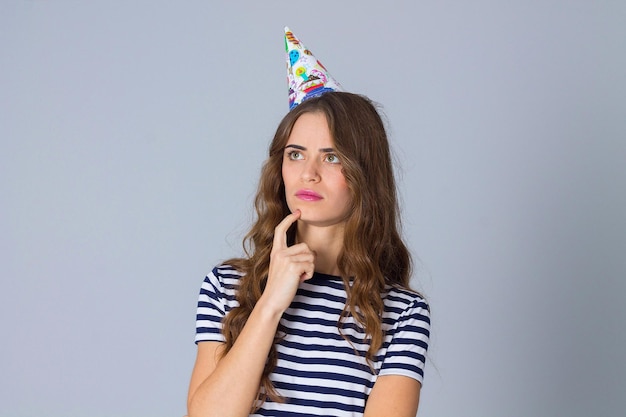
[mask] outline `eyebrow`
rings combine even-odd
[[[300,145],[292,144],[286,145],[284,149],[293,148],[304,151],[308,150],[307,149],[307,148]],[[332,148],[322,148],[318,150],[320,151],[318,152],[326,153],[332,152],[336,151]]]

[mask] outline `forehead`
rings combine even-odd
[[[298,144],[307,147],[312,146],[317,148],[326,147],[330,147],[334,143],[325,115],[320,112],[307,112],[298,117],[292,128],[291,133],[288,138],[287,144]]]

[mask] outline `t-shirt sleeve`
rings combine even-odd
[[[379,375],[401,375],[413,378],[422,384],[424,376],[425,359],[429,341],[430,331],[430,317],[428,305],[423,299],[417,297],[399,317],[393,329],[393,335],[387,350]]]
[[[208,341],[213,341],[224,342],[225,339],[221,332],[222,328],[222,320],[226,312],[226,297],[224,290],[223,283],[216,267],[212,272],[207,275],[202,284],[198,300],[196,320],[196,331],[195,342]]]

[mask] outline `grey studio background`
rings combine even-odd
[[[368,95],[384,106],[398,169],[405,233],[416,260],[414,286],[427,294],[434,314],[432,341],[419,415],[433,417],[624,416],[626,256],[626,3],[619,1],[358,1],[274,2],[3,0],[0,5],[0,417],[183,416],[194,351],[195,300],[204,276],[218,261],[240,253],[240,241],[252,218],[252,199],[268,143],[287,106],[283,27],[288,25],[347,89]]]

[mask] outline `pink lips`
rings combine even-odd
[[[322,199],[322,196],[315,192],[311,190],[305,189],[303,189],[296,192],[296,197],[304,201],[317,201]]]

